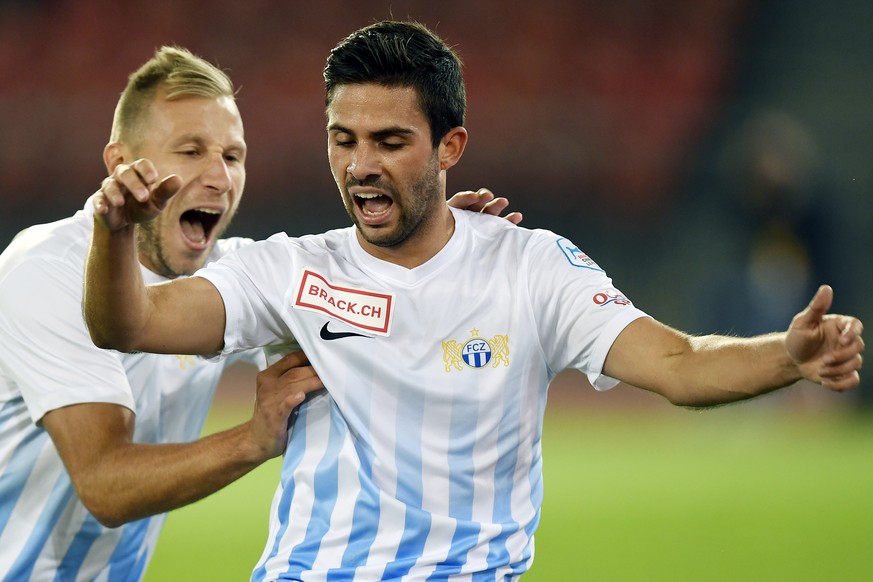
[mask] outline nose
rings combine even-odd
[[[359,180],[372,176],[381,174],[381,168],[378,157],[371,147],[365,144],[358,144],[352,152],[350,162],[347,168],[347,173]]]
[[[223,155],[218,153],[208,156],[206,163],[208,164],[202,175],[204,185],[220,194],[228,191],[232,186],[232,180],[227,163]]]

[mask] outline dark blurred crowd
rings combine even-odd
[[[873,262],[865,256],[873,246],[873,184],[868,157],[873,148],[873,112],[870,107],[873,7],[859,0],[831,3],[728,0],[596,0],[351,2],[292,3],[275,0],[188,2],[83,0],[0,1],[0,245],[28,224],[63,217],[80,207],[105,174],[100,154],[109,134],[112,108],[129,72],[163,44],[180,44],[227,69],[237,85],[249,149],[247,194],[232,232],[259,238],[280,230],[299,235],[347,224],[326,164],[321,70],[328,51],[345,34],[370,22],[389,17],[424,21],[456,46],[466,66],[470,141],[464,160],[450,175],[449,191],[488,186],[526,214],[526,226],[552,228],[571,239],[609,271],[618,286],[646,311],[689,331],[747,334],[783,328],[822,281],[835,286],[837,309],[873,322]],[[868,380],[852,401],[873,403]]]

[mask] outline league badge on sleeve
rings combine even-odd
[[[556,242],[558,246],[571,264],[576,267],[602,271],[602,269],[587,254],[566,238],[561,237]]]

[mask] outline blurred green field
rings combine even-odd
[[[592,580],[603,581],[828,581],[873,580],[873,417],[836,412],[791,414],[765,403],[750,403],[707,411],[689,411],[658,405],[655,410],[556,406],[547,416],[544,439],[545,497],[541,526],[536,536],[536,561],[525,582]],[[170,514],[146,581],[208,582],[246,580],[264,545],[269,505],[281,465],[275,460],[210,498]],[[211,417],[207,430],[233,422],[233,413],[218,411]]]

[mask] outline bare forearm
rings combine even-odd
[[[640,318],[629,325],[616,339],[607,357],[604,368],[606,374],[635,386],[660,394],[675,404],[683,406],[711,406],[750,398],[771,391],[800,379],[800,373],[787,352],[784,332],[749,338],[737,338],[717,335],[693,336],[675,330],[650,318]]]
[[[746,399],[775,390],[804,378],[838,391],[850,389],[858,385],[864,345],[862,336],[863,324],[856,318],[826,313],[832,301],[832,289],[822,285],[806,309],[796,315],[787,331],[750,338],[737,338],[713,335],[695,337],[678,331],[651,318],[639,318],[628,325],[615,339],[604,364],[603,371],[608,376],[662,395],[674,404],[686,406],[710,406]]]
[[[128,352],[133,351],[178,354],[212,354],[222,348],[224,336],[224,303],[215,287],[205,279],[198,277],[182,278],[159,284],[144,286],[134,233],[124,229],[111,232],[95,221],[93,238],[86,267],[83,311],[92,341],[99,347]]]
[[[102,523],[114,527],[130,521],[176,509],[208,496],[241,477],[268,459],[272,455],[257,448],[248,434],[247,425],[242,425],[194,442],[182,444],[130,444],[117,448],[102,458],[99,464],[81,478],[76,488],[86,505]]]
[[[677,355],[676,376],[677,380],[670,400],[678,404],[692,406],[707,406],[743,400],[769,392],[793,383],[801,378],[799,371],[789,357],[785,347],[785,333],[776,333],[752,338],[737,338],[722,336],[688,337],[689,352]]]
[[[95,221],[92,241],[86,266],[83,305],[84,316],[94,343],[100,347],[129,351],[134,346],[131,340],[142,326],[147,314],[148,301],[146,291],[142,281],[136,250],[134,227],[110,233],[99,221]]]

